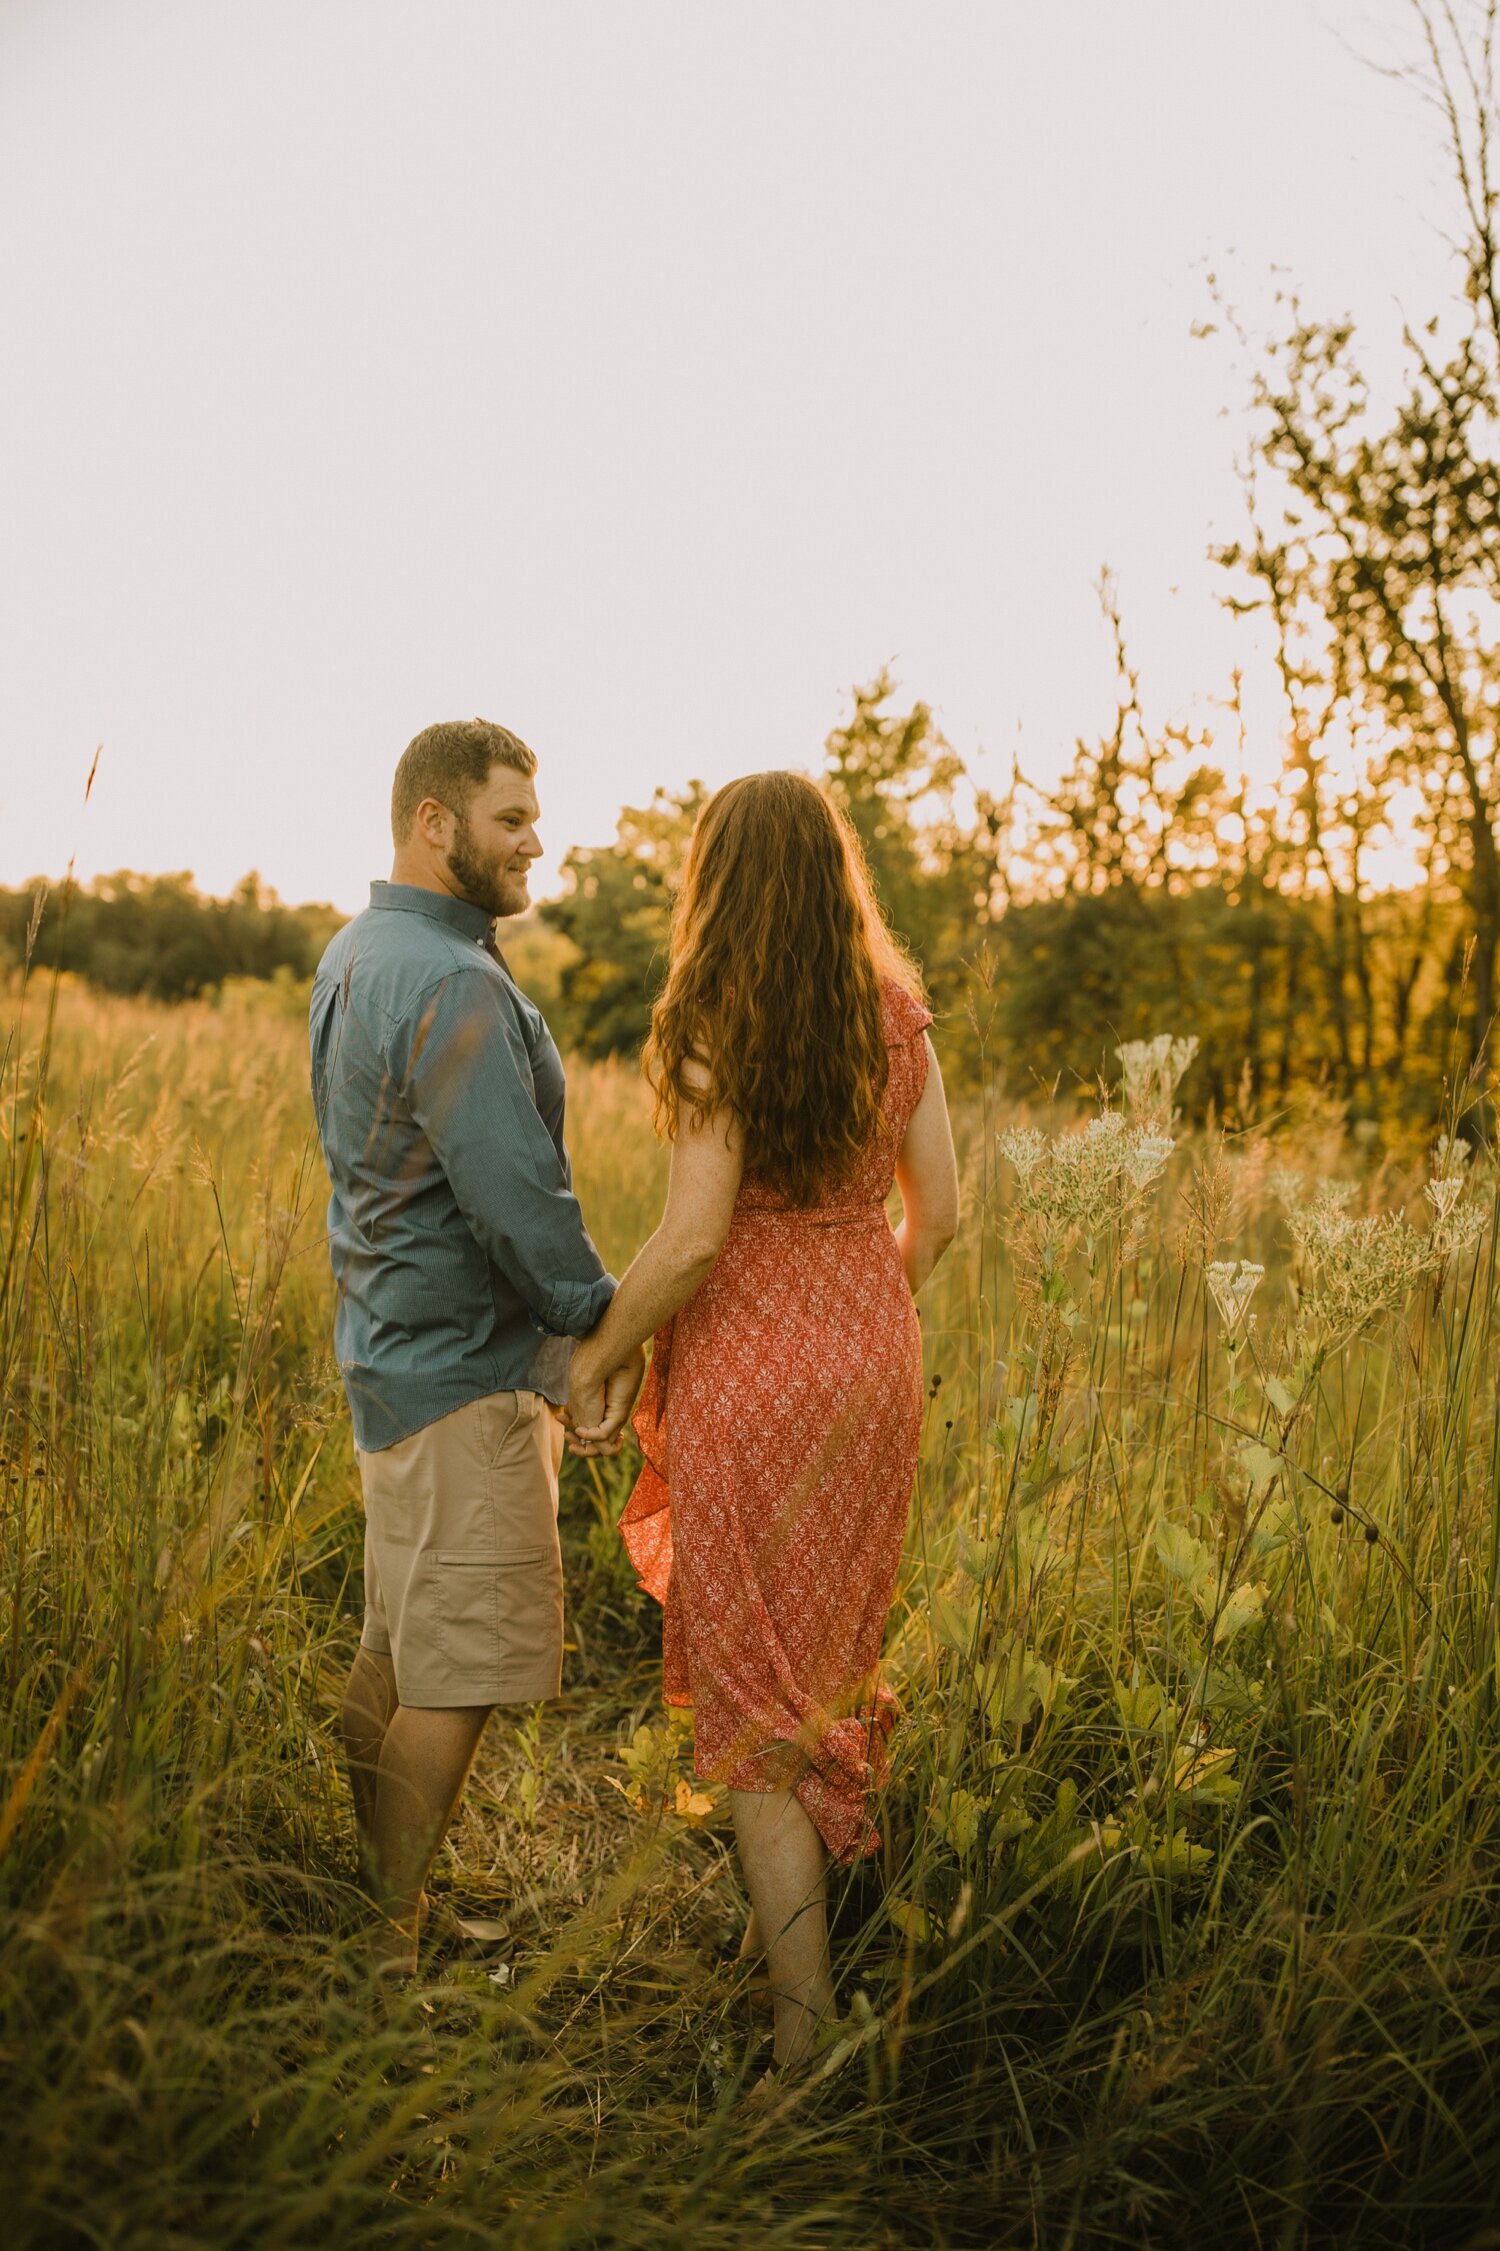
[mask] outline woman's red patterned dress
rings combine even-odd
[[[707,1281],[658,1338],[635,1424],[646,1458],[620,1526],[642,1584],[664,1604],[663,1660],[665,1700],[694,1708],[698,1773],[745,1790],[793,1787],[833,1854],[846,1862],[876,1847],[866,1797],[880,1777],[895,1702],[876,1674],[911,1501],[924,1406],[920,1328],[884,1207],[904,1131],[925,1085],[927,1010],[889,980],[883,994],[890,1072],[882,1107],[885,1126],[849,1186],[811,1209],[793,1210],[767,1184],[746,1176],[723,1251]]]

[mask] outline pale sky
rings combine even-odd
[[[1154,716],[1201,708],[1255,650],[1220,614],[1208,542],[1238,531],[1243,372],[1191,334],[1213,265],[1259,319],[1279,265],[1318,314],[1353,313],[1388,366],[1402,304],[1423,317],[1446,293],[1447,176],[1429,113],[1358,59],[1411,53],[1409,0],[407,0],[0,0],[0,884],[63,870],[186,869],[220,892],[253,866],[286,897],[358,906],[388,862],[389,775],[406,740],[430,720],[484,714],[519,730],[540,753],[546,891],[569,844],[607,841],[621,802],[771,764],[813,767],[854,683],[889,662],[907,699],[925,698],[982,781],[1000,782],[1015,751],[1044,780],[1111,714],[1109,656],[1092,582],[1113,565]],[[1256,698],[1255,756],[1277,763],[1269,698]]]

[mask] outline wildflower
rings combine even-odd
[[[1103,1110],[1082,1129],[1048,1138],[1033,1128],[1010,1128],[998,1137],[999,1152],[1013,1164],[1018,1175],[1019,1206],[1042,1221],[1050,1239],[1060,1243],[1072,1232],[1095,1238],[1128,1217],[1145,1189],[1160,1171],[1176,1145],[1169,1135],[1132,1123],[1119,1111]]]
[[[1289,1210],[1295,1210],[1301,1203],[1305,1176],[1299,1169],[1285,1165],[1276,1165],[1268,1169],[1266,1179],[1268,1187]]]
[[[1237,1261],[1218,1261],[1208,1266],[1205,1278],[1225,1326],[1231,1335],[1238,1327],[1265,1272],[1264,1266],[1244,1259]]]
[[[1034,1127],[1013,1127],[998,1135],[998,1146],[1001,1154],[1013,1165],[1024,1182],[1046,1155],[1047,1144],[1045,1136]]]
[[[1487,1213],[1474,1203],[1462,1203],[1445,1214],[1440,1211],[1429,1234],[1434,1253],[1440,1260],[1459,1255],[1474,1245],[1482,1234],[1487,1223]]]
[[[1435,1179],[1463,1177],[1471,1160],[1473,1152],[1469,1144],[1445,1133],[1437,1138],[1433,1152],[1433,1169]]]
[[[1353,1219],[1343,1208],[1353,1191],[1350,1183],[1323,1182],[1311,1203],[1292,1213],[1292,1228],[1303,1266],[1299,1323],[1310,1349],[1323,1351],[1361,1331],[1381,1315],[1399,1309],[1416,1283],[1434,1266],[1435,1245],[1396,1214]]]
[[[1199,1044],[1197,1037],[1178,1038],[1163,1033],[1152,1039],[1126,1042],[1117,1047],[1122,1073],[1122,1086],[1125,1110],[1144,1120],[1170,1122],[1177,1088],[1197,1053]]]
[[[1176,1145],[1169,1135],[1137,1131],[1124,1158],[1125,1169],[1136,1189],[1142,1191],[1157,1177],[1170,1157]]]
[[[1487,1215],[1475,1201],[1464,1201],[1469,1182],[1467,1169],[1473,1153],[1468,1145],[1447,1134],[1440,1136],[1433,1150],[1433,1175],[1424,1192],[1434,1211],[1429,1240],[1435,1257],[1439,1262],[1460,1254],[1472,1246],[1483,1232]]]

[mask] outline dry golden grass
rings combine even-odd
[[[5,1717],[0,1743],[0,2043],[11,2240],[22,2246],[599,2245],[1165,2244],[1475,2242],[1496,2213],[1500,1967],[1495,1914],[1500,1617],[1493,1230],[1347,1337],[1318,1341],[1318,1274],[1270,1183],[1277,1164],[1350,1181],[1350,1213],[1424,1210],[1420,1153],[1351,1150],[1326,1113],[1231,1146],[1194,1136],[1134,1203],[1081,1173],[1031,1194],[1000,1155],[986,1098],[965,1105],[966,1232],[923,1308],[934,1394],[890,1656],[906,1705],[880,1863],[841,1888],[836,1945],[850,2052],[840,2074],[759,2116],[737,2099],[764,2033],[730,1949],[743,1908],[721,1817],[676,1812],[687,1751],[659,1709],[655,1621],[612,1531],[630,1470],[569,1467],[564,1514],[573,1653],[558,1707],[497,1718],[436,1879],[445,1904],[497,1926],[483,1946],[438,1946],[417,1989],[382,2002],[367,1985],[333,1711],[356,1635],[357,1485],[336,1374],[301,1021],[288,997],[248,989],[172,1011],[96,997],[33,987],[0,1053],[0,1449]],[[584,1208],[617,1266],[654,1220],[665,1171],[632,1073],[575,1070],[571,1133]],[[1224,1330],[1204,1270],[1247,1258],[1263,1266],[1250,1329]]]

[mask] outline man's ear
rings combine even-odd
[[[448,808],[437,799],[429,797],[422,800],[417,807],[413,823],[413,840],[419,840],[436,849],[445,849],[449,841],[449,825],[452,817]]]

